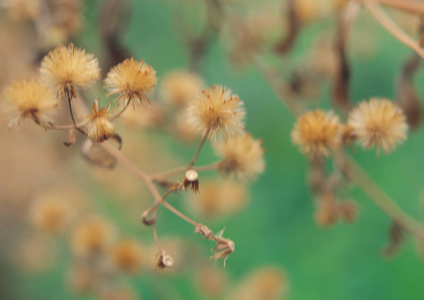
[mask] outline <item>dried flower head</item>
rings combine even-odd
[[[166,268],[171,268],[174,264],[173,258],[171,256],[164,253],[160,253],[159,255],[158,253],[158,258],[157,262],[156,267],[155,269],[161,271]]]
[[[62,99],[71,99],[77,97],[77,92],[76,91],[78,87],[86,87],[94,83],[100,76],[99,61],[91,54],[87,54],[85,50],[75,47],[72,43],[67,47],[60,45],[54,50],[47,54],[42,61],[40,71],[42,78],[58,95]]]
[[[72,213],[69,203],[59,198],[54,198],[48,197],[46,198],[42,198],[36,202],[32,210],[32,220],[35,226],[40,230],[47,233],[52,234],[56,234],[62,232],[66,227],[69,223]]]
[[[218,236],[214,236],[214,240],[217,241],[215,247],[211,250],[216,253],[209,259],[217,260],[218,259],[223,259],[224,261],[224,267],[229,255],[234,252],[235,248],[235,245],[233,241],[229,239],[225,238],[222,237],[223,233],[223,229],[219,234]]]
[[[6,0],[1,4],[7,9],[7,13],[10,18],[15,21],[20,21],[35,20],[39,16],[41,9],[41,5],[40,0]]]
[[[298,145],[304,154],[312,158],[321,158],[329,155],[330,151],[340,146],[341,142],[341,125],[337,116],[334,115],[333,112],[325,112],[321,110],[315,110],[306,113],[299,117],[291,133],[291,136],[293,143]]]
[[[87,134],[88,138],[92,140],[97,142],[101,142],[113,136],[115,129],[111,123],[107,118],[109,115],[109,105],[105,108],[102,109],[97,99],[96,99],[92,106],[92,113],[86,116],[87,121],[82,124],[88,123]]]
[[[355,136],[365,149],[376,147],[378,151],[382,149],[383,151],[387,153],[394,149],[396,145],[406,140],[408,127],[405,116],[399,107],[395,104],[386,99],[373,98],[368,102],[362,102],[350,113],[348,123],[351,127]]]
[[[112,253],[112,261],[117,268],[127,273],[136,273],[140,271],[143,263],[142,256],[142,248],[139,242],[132,240],[126,240],[120,242],[113,248]]]
[[[255,179],[257,175],[263,172],[265,167],[264,157],[264,149],[261,147],[262,141],[258,140],[254,140],[250,133],[227,139],[225,142],[217,143],[213,146],[219,156],[223,157],[223,160],[219,163],[218,170],[225,175],[234,174],[240,179]]]
[[[197,75],[187,71],[174,71],[166,74],[162,81],[161,88],[160,92],[164,100],[176,106],[184,106],[189,102],[190,98],[194,96],[203,88],[204,84],[203,80]]]
[[[114,231],[112,227],[108,222],[101,218],[97,217],[90,217],[80,222],[72,232],[71,241],[73,251],[76,255],[83,256],[88,256],[97,254],[105,250],[109,246],[113,239],[114,235]]]
[[[192,99],[187,110],[187,124],[203,137],[213,140],[217,137],[230,137],[244,132],[244,124],[243,120],[245,116],[245,110],[242,105],[243,103],[238,96],[231,94],[231,90],[227,89],[221,85],[213,85],[211,89],[202,90],[199,94]]]
[[[16,111],[18,115],[15,119],[13,119],[9,125],[10,126],[15,123],[19,124],[20,120],[24,118],[33,118],[38,122],[42,122],[43,113],[53,108],[57,107],[58,103],[52,91],[36,79],[29,80],[25,79],[19,82],[17,81],[13,82],[10,86],[5,88],[3,92],[3,98],[13,107],[12,109]]]
[[[114,102],[118,102],[118,106],[124,103],[126,107],[131,101],[134,105],[135,100],[139,104],[144,100],[150,103],[148,95],[153,92],[157,82],[156,71],[149,65],[145,64],[143,59],[141,62],[136,61],[132,58],[124,61],[111,69],[107,75],[105,82],[105,86],[108,91],[108,96],[113,95],[118,95]]]
[[[199,190],[199,182],[198,178],[199,178],[197,171],[191,169],[186,172],[184,179],[182,183],[182,188],[184,188],[186,192],[188,188],[192,189],[194,193],[197,193]]]
[[[94,270],[89,267],[85,265],[76,265],[71,269],[67,275],[68,286],[73,293],[80,294],[93,292],[95,288],[99,283],[99,279],[96,275]]]

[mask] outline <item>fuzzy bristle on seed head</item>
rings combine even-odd
[[[227,89],[221,85],[215,85],[210,89],[202,90],[197,96],[193,97],[187,109],[187,125],[203,137],[213,140],[219,137],[230,137],[244,133],[244,124],[245,110],[242,102],[237,95],[232,95],[231,90]]]
[[[382,150],[387,153],[394,149],[396,145],[401,143],[406,140],[408,127],[405,115],[397,105],[386,99],[373,98],[368,102],[362,102],[350,113],[348,123],[351,128],[353,133],[362,146],[367,149],[374,147],[378,150],[376,151]]]
[[[116,95],[115,101],[119,105],[124,104],[126,107],[130,102],[139,104],[143,101],[151,102],[148,97],[153,91],[157,82],[156,71],[151,66],[146,64],[143,60],[140,63],[132,58],[124,61],[111,69],[107,75],[105,82],[105,86],[108,91],[108,96],[112,95]]]
[[[100,78],[100,69],[98,60],[91,54],[87,54],[85,50],[75,47],[72,43],[67,47],[60,45],[58,47],[47,54],[42,61],[40,71],[43,81],[55,91],[61,99],[71,99],[77,96],[76,92],[77,88],[81,87],[83,88],[92,85],[96,80]]]
[[[217,169],[225,175],[234,174],[240,179],[249,179],[247,180],[255,179],[257,175],[263,172],[265,167],[264,157],[264,150],[262,147],[262,142],[259,140],[254,140],[250,134],[246,134],[227,139],[224,143],[216,143],[214,146],[216,153],[223,158]]]
[[[298,119],[291,133],[291,137],[294,144],[298,145],[300,149],[303,153],[311,158],[320,158],[329,156],[330,152],[341,145],[341,132],[342,128],[338,118],[331,111],[327,112],[320,110],[314,110],[301,115]]]

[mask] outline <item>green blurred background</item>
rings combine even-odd
[[[254,68],[235,69],[227,59],[225,42],[219,40],[214,43],[201,64],[201,74],[209,85],[216,83],[228,85],[243,100],[247,109],[247,129],[254,137],[263,139],[263,145],[266,149],[266,172],[252,185],[249,205],[239,214],[207,224],[216,231],[226,227],[225,234],[236,242],[236,251],[229,257],[225,270],[231,281],[236,282],[257,267],[267,265],[281,267],[287,275],[289,288],[287,299],[311,299],[315,300],[348,299],[424,299],[423,262],[417,251],[416,241],[409,236],[397,255],[390,259],[382,257],[381,250],[388,242],[389,218],[358,189],[353,188],[350,196],[359,202],[360,218],[353,224],[340,223],[328,229],[319,228],[314,221],[315,205],[306,182],[308,168],[306,160],[291,143],[290,134],[295,118],[290,114],[260,75]],[[176,31],[176,13],[180,13],[178,1],[143,0],[134,2],[127,30],[122,38],[123,43],[138,60],[142,58],[156,69],[159,80],[169,70],[187,68],[189,61],[187,49]],[[424,169],[422,130],[410,132],[407,142],[390,155],[379,155],[358,149],[351,154],[399,205],[416,218],[423,219],[424,206],[422,176]],[[369,25],[373,27],[364,39],[370,39],[375,46],[375,54],[365,58],[353,57],[352,99],[359,101],[374,96],[394,98],[394,82],[397,72],[411,52],[370,20]],[[0,299],[91,299],[68,294],[66,283],[66,270],[69,264],[69,252],[63,239],[58,261],[51,269],[40,274],[27,274],[16,269],[11,261],[3,260],[0,266]],[[140,294],[143,299],[205,299],[194,286],[193,265],[171,276],[148,273],[126,279]],[[161,208],[158,228],[159,234],[182,236],[201,247],[203,256],[207,257],[212,244],[191,232],[193,228]],[[119,210],[119,205],[98,187],[92,193],[104,213],[114,218],[115,222],[136,236],[150,238],[150,231],[138,224],[138,220],[127,220]],[[85,14],[87,25],[75,43],[93,53],[100,52],[101,43],[97,25],[100,1],[87,1]],[[305,54],[320,31],[334,24],[333,17],[315,26],[307,26],[296,46],[290,65],[295,65]],[[155,131],[147,133],[162,145],[174,149],[177,155],[188,161],[196,146],[181,145],[173,139]],[[322,97],[314,106],[329,108],[328,84],[323,87]],[[199,164],[209,163],[214,154],[209,145],[200,157]],[[417,79],[419,89],[424,92],[420,84],[424,79],[421,73]],[[285,61],[277,65],[284,72]],[[175,204],[183,210],[185,206]]]

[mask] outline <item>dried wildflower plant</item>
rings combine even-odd
[[[253,180],[264,171],[264,151],[261,146],[261,142],[245,132],[244,123],[245,111],[242,101],[227,88],[221,85],[214,85],[208,89],[204,89],[203,80],[190,73],[174,73],[165,81],[163,94],[167,99],[161,103],[186,109],[186,114],[180,115],[188,128],[200,138],[200,142],[191,160],[182,167],[153,174],[149,174],[139,168],[119,151],[123,141],[115,131],[114,121],[124,115],[130,105],[143,104],[136,108],[143,110],[149,104],[157,82],[156,71],[142,60],[127,59],[110,70],[104,82],[110,101],[103,109],[100,105],[100,98],[93,101],[90,114],[87,107],[83,107],[86,116],[78,116],[74,114],[74,103],[80,88],[89,88],[101,77],[97,58],[72,44],[67,47],[60,45],[54,50],[48,53],[41,62],[40,75],[43,83],[37,79],[13,83],[3,91],[3,98],[12,106],[19,120],[26,118],[32,120],[46,130],[67,130],[69,141],[64,144],[70,146],[76,142],[78,133],[87,139],[83,146],[82,152],[87,161],[99,166],[113,168],[117,163],[125,166],[143,181],[153,197],[154,201],[141,215],[141,219],[144,224],[152,227],[153,236],[158,255],[156,268],[162,270],[174,266],[173,254],[165,252],[156,229],[158,207],[164,207],[178,217],[192,225],[195,231],[214,243],[211,259],[226,261],[235,248],[234,242],[223,236],[223,231],[216,235],[207,227],[193,220],[167,202],[166,197],[172,193],[181,191],[194,194],[201,193],[202,172],[214,170],[224,175],[235,174],[237,178]],[[95,285],[109,276],[117,272],[134,274],[139,272],[143,265],[143,247],[135,240],[126,240],[116,243],[117,232],[109,221],[101,216],[80,219],[72,229],[70,235],[70,242],[73,255],[77,261],[91,268],[79,290],[84,290],[87,282],[91,289],[96,290]],[[33,218],[37,227],[47,232],[54,233],[62,230],[68,223],[65,209],[55,203],[48,202],[38,206]],[[45,119],[44,113],[58,106],[58,100],[66,100],[72,124],[58,125]],[[220,137],[219,144],[215,145],[219,160],[203,166],[197,166],[196,162],[207,140],[213,141]],[[225,191],[231,191],[231,182],[224,176],[223,180],[227,183]],[[241,197],[245,199],[246,190],[242,189]],[[163,193],[159,192],[161,187],[167,190]],[[119,142],[119,147],[110,140]],[[170,179],[177,174],[178,179]]]

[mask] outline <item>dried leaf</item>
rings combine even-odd
[[[82,156],[89,162],[97,166],[105,168],[111,169],[115,168],[117,164],[117,160],[102,147],[98,144],[90,140],[86,140],[82,147],[81,152]]]

